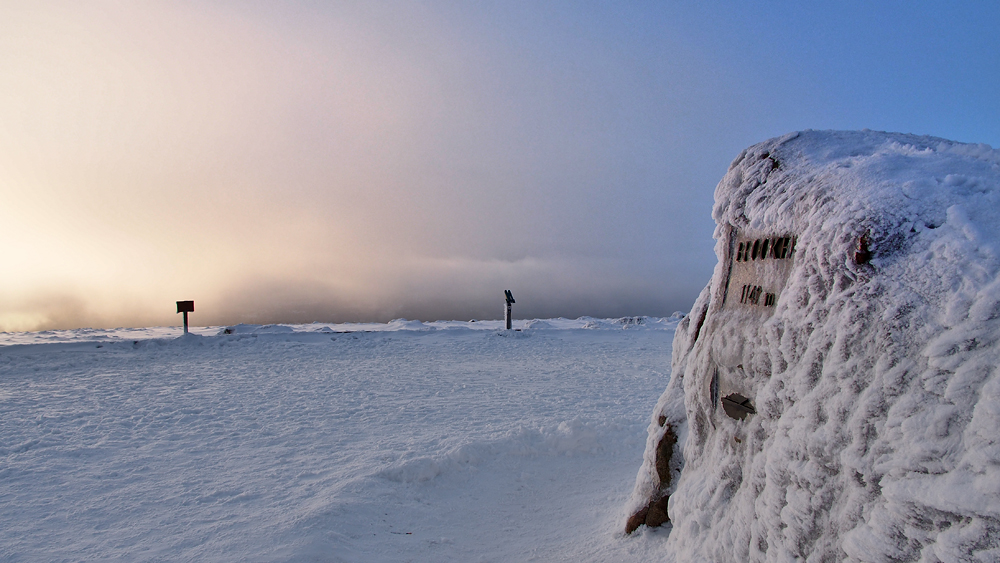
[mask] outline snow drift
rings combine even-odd
[[[256,561],[311,562],[572,561],[576,563],[662,560],[664,544],[654,532],[636,541],[620,537],[617,512],[631,493],[628,479],[644,446],[642,420],[666,382],[676,318],[588,319],[515,320],[516,331],[504,331],[502,320],[368,323],[194,327],[184,336],[180,327],[96,329],[0,334],[0,561]]]
[[[717,264],[712,279],[676,331],[673,347],[672,378],[653,413],[643,462],[628,510],[627,530],[670,522],[669,557],[681,561],[711,560],[1000,561],[1000,387],[998,345],[1000,338],[1000,150],[927,137],[873,132],[804,132],[765,141],[740,153],[717,188],[714,211]]]

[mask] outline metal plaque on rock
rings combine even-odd
[[[760,235],[735,233],[730,246],[731,250],[729,258],[729,275],[723,299],[723,309],[741,309],[767,314],[772,312],[787,281],[791,270],[796,238],[791,235]]]

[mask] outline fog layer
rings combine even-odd
[[[911,126],[873,109],[851,114],[845,105],[819,108],[785,51],[766,64],[730,33],[752,17],[751,12],[715,18],[714,12],[643,6],[508,3],[499,7],[444,3],[55,3],[0,7],[0,245],[0,330],[177,324],[173,301],[194,299],[196,324],[499,317],[504,288],[514,292],[518,317],[662,315],[688,308],[714,265],[711,211],[713,187],[742,146],[769,136],[804,127]],[[915,123],[941,136],[977,132]],[[798,30],[795,11],[776,23]]]

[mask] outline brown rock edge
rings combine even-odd
[[[669,495],[668,491],[671,484],[670,463],[677,438],[671,427],[666,425],[665,431],[656,448],[655,466],[659,482],[658,490],[651,496],[648,504],[630,516],[626,523],[625,534],[630,534],[644,524],[649,527],[657,527],[669,521],[667,510]],[[665,426],[665,417],[661,416],[658,422],[661,426]]]

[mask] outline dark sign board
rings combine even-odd
[[[188,312],[194,312],[194,301],[176,301],[177,309],[177,313]]]

